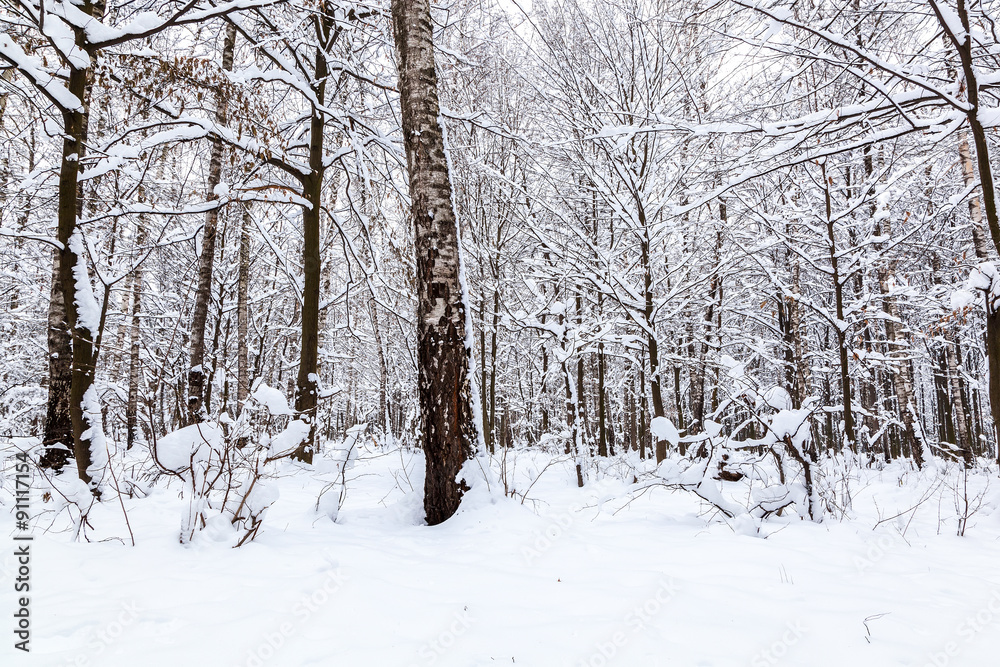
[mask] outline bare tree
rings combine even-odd
[[[425,496],[424,501],[427,524],[436,525],[450,518],[457,511],[465,485],[457,478],[465,461],[472,456],[477,432],[472,413],[469,371],[471,351],[467,345],[467,308],[461,277],[462,270],[457,222],[452,200],[452,189],[439,106],[430,7],[428,0],[392,0],[393,30],[398,63],[402,128],[409,172],[410,216],[415,235],[418,302],[418,383],[422,428],[422,443],[426,458]]]

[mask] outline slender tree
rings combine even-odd
[[[422,427],[422,443],[426,458],[425,498],[424,502],[427,524],[436,525],[450,518],[458,508],[465,484],[458,478],[463,464],[473,453],[476,436],[470,393],[469,362],[471,351],[467,345],[467,306],[463,291],[458,227],[452,200],[452,189],[439,106],[430,7],[428,0],[392,0],[392,17],[398,67],[402,126],[409,175],[410,217],[415,236],[418,302],[417,317],[418,353],[418,386]]]

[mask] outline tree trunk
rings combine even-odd
[[[979,115],[979,84],[973,56],[973,40],[969,38],[971,31],[968,9],[965,0],[958,0],[956,10],[962,26],[962,31],[958,32],[941,13],[935,0],[931,0],[931,6],[941,26],[959,54],[967,92],[968,108],[966,114],[975,147],[980,184],[982,209],[986,216],[988,229],[995,250],[1000,254],[1000,218],[997,210],[995,184],[993,178],[986,132]],[[997,435],[1000,424],[1000,314],[997,299],[994,295],[998,290],[993,285],[986,295],[986,355],[989,362],[989,392],[998,462],[1000,462],[1000,439]],[[977,255],[984,252],[985,243],[977,243],[976,249]]]
[[[914,384],[911,366],[907,358],[897,359],[891,376],[898,407],[898,413],[903,425],[903,448],[909,448],[918,467],[922,467],[925,462],[925,450],[915,413],[916,407],[914,399]],[[898,330],[896,321],[899,317],[899,310],[894,297],[889,296],[889,279],[891,268],[880,267],[878,272],[880,288],[883,298],[884,307],[889,316],[885,321],[885,327],[889,358],[902,356],[908,346],[905,336]],[[891,233],[886,229],[886,236]]]
[[[300,358],[295,393],[295,410],[298,415],[310,424],[310,430],[306,440],[297,448],[293,457],[308,464],[312,464],[316,432],[316,416],[318,401],[318,347],[319,299],[321,276],[320,235],[321,199],[321,176],[317,177],[316,169],[322,160],[322,119],[314,116],[310,154],[315,142],[319,141],[313,174],[306,181],[305,195],[311,206],[303,208],[303,267],[304,277],[302,298]]]
[[[80,108],[63,110],[63,146],[58,189],[57,220],[57,239],[63,246],[53,255],[53,279],[48,315],[49,389],[44,440],[47,447],[39,462],[43,467],[62,468],[71,452],[76,459],[79,477],[89,484],[92,478],[87,471],[91,463],[90,440],[82,437],[88,430],[88,419],[81,404],[93,382],[93,335],[89,321],[78,322],[76,270],[80,270],[81,280],[88,280],[85,259],[78,257],[75,251],[83,242],[78,236],[77,221],[83,203],[79,180],[80,162],[85,156],[89,105],[92,83],[90,68],[80,69],[71,64],[66,88],[83,104]],[[90,16],[100,16],[104,9],[86,1],[79,8]],[[82,49],[85,44],[84,34],[78,30],[75,35],[76,45]]]
[[[983,217],[979,196],[973,196],[969,201],[970,218],[972,223],[971,228],[974,250],[977,258],[981,261],[987,261],[989,257],[987,234],[983,227]],[[964,132],[960,134],[961,140],[959,148],[960,161],[962,166],[963,178],[964,183],[967,187],[973,184],[976,178],[968,139]]]
[[[719,273],[716,269],[712,274],[709,291],[709,299],[704,318],[703,339],[698,352],[698,359],[691,382],[690,402],[692,414],[690,429],[692,435],[702,431],[705,414],[705,390],[707,374],[707,363],[710,346],[711,330],[715,317],[715,306],[720,279]],[[713,258],[717,267],[720,260],[720,255],[723,239],[723,235],[721,229],[717,231]],[[724,228],[728,223],[727,207],[723,201],[719,203],[719,217]]]
[[[480,300],[481,323],[479,340],[480,350],[480,407],[483,423],[483,437],[487,450],[492,454],[495,450],[491,437],[493,430],[489,422],[489,387],[487,366],[486,337],[486,304],[485,293],[483,293]],[[481,283],[484,276],[482,264],[480,270]]]
[[[241,413],[249,393],[250,386],[249,371],[248,331],[249,327],[249,292],[250,270],[250,244],[251,204],[246,204],[243,213],[241,229],[238,266],[237,302],[237,415]]]
[[[500,315],[500,301],[498,268],[499,264],[499,258],[497,258],[497,273],[493,276],[496,281],[493,294],[493,308],[490,337],[490,365],[489,405],[488,426],[483,429],[489,433],[490,452],[494,450],[497,437],[497,392],[496,388],[498,371],[497,366],[498,342],[498,331]]]
[[[126,411],[126,427],[127,449],[131,449],[137,436],[138,418],[138,404],[140,369],[140,351],[141,343],[140,318],[144,276],[141,264],[134,269],[131,281],[132,291],[132,307],[130,333],[128,376],[128,389]],[[136,248],[140,249],[146,242],[146,235],[145,216],[140,216],[135,242]]]
[[[206,403],[206,373],[204,368],[205,346],[205,330],[209,307],[211,301],[217,227],[219,209],[212,207],[206,214],[202,242],[202,249],[198,265],[198,280],[192,317],[187,390],[188,394],[186,424],[192,424],[202,421],[210,408]],[[219,199],[215,191],[221,181],[224,144],[220,139],[213,139],[211,145],[207,192],[207,201],[211,202]],[[222,53],[222,68],[227,71],[232,71],[236,34],[235,25],[227,22]],[[220,89],[215,96],[216,110],[216,121],[219,126],[225,126],[228,121],[228,99]]]
[[[79,477],[90,485],[92,478],[89,469],[92,463],[91,442],[96,424],[91,423],[91,414],[86,411],[83,404],[86,397],[90,396],[95,373],[93,362],[93,342],[97,327],[93,313],[85,313],[81,320],[78,305],[78,286],[89,289],[89,277],[85,257],[77,253],[83,251],[83,241],[77,223],[82,205],[82,199],[79,180],[80,166],[86,151],[88,111],[91,82],[91,70],[70,66],[67,87],[70,93],[83,103],[79,109],[63,111],[64,133],[58,192],[58,223],[57,238],[61,245],[58,255],[58,273],[65,318],[71,340],[72,360],[69,394],[69,409],[74,451]],[[94,4],[87,2],[81,6],[82,11],[93,17],[102,13]],[[77,30],[76,43],[82,49],[85,43],[83,33]]]
[[[598,385],[597,390],[598,412],[598,455],[603,457],[609,455],[608,446],[607,417],[606,396],[606,362],[603,342],[598,344]]]
[[[295,410],[310,426],[308,437],[296,450],[293,457],[308,464],[312,463],[316,440],[318,396],[319,301],[322,275],[320,238],[323,186],[325,173],[324,156],[325,125],[323,110],[313,107],[310,124],[309,147],[310,174],[302,180],[304,197],[310,204],[303,208],[303,285],[300,356],[295,395]],[[325,105],[327,80],[329,73],[326,52],[318,47],[315,51],[315,81],[312,89],[320,103]],[[332,16],[324,11],[316,23],[317,38],[320,44],[328,44],[331,38]]]
[[[856,454],[857,450],[851,387],[851,380],[849,370],[848,340],[846,328],[847,324],[844,320],[844,306],[843,281],[840,272],[833,218],[830,185],[824,163],[821,167],[824,186],[825,202],[825,224],[827,229],[829,256],[834,293],[837,323],[835,334],[839,355],[843,411],[844,435],[849,449]]]
[[[476,430],[470,399],[469,350],[466,346],[467,306],[463,292],[459,232],[453,204],[443,130],[441,125],[433,47],[433,27],[428,0],[391,0],[393,29],[398,65],[402,127],[409,174],[410,214],[415,235],[418,301],[418,386],[426,467],[424,503],[427,523],[434,526],[448,519],[458,510],[465,484],[457,478],[465,461],[472,456]]]
[[[803,330],[802,309],[798,299],[801,298],[801,270],[799,261],[796,257],[792,266],[792,289],[795,297],[789,304],[789,311],[790,327],[793,334],[795,371],[792,396],[794,408],[800,408],[809,396],[812,378],[808,359],[809,353],[807,332]]]
[[[647,346],[649,361],[649,381],[652,397],[654,417],[661,417],[665,416],[662,393],[661,377],[658,346],[653,319],[653,307],[652,278],[649,253],[649,243],[648,230],[645,230],[641,243],[641,259],[644,276],[644,323],[646,328]],[[655,450],[656,462],[659,463],[666,458],[666,441],[658,439],[655,444]],[[645,216],[640,215],[643,221]]]
[[[47,338],[48,348],[48,396],[43,440],[44,450],[39,460],[39,466],[60,470],[73,455],[74,449],[72,422],[70,412],[70,391],[72,379],[72,343],[65,312],[63,287],[60,277],[60,258],[62,254],[57,250],[53,254],[53,267],[48,316]]]

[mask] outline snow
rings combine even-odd
[[[273,437],[270,443],[270,456],[278,456],[292,452],[308,437],[310,429],[309,424],[302,420],[295,419],[289,422],[288,426],[284,430]]]
[[[953,310],[959,310],[973,305],[977,302],[976,295],[971,291],[964,289],[959,289],[952,293],[950,299],[950,308]]]
[[[74,95],[50,72],[44,67],[42,58],[29,55],[5,33],[0,33],[0,54],[9,61],[15,64],[19,71],[27,77],[31,82],[48,95],[58,104],[67,110],[76,111],[82,110],[83,106],[82,101]]]
[[[946,30],[951,33],[959,43],[964,44],[968,38],[968,34],[965,29],[957,12],[944,3],[937,2],[933,4],[937,11],[939,21]]]
[[[191,467],[192,460],[197,463],[206,461],[213,453],[220,457],[224,448],[223,434],[219,426],[211,422],[202,422],[172,432],[161,438],[156,442],[155,451],[157,461],[166,469],[178,473]]]
[[[766,405],[776,410],[787,410],[792,408],[792,402],[791,397],[787,390],[780,386],[774,386],[764,392],[763,400]]]
[[[539,478],[525,503],[496,491],[470,493],[458,515],[438,527],[420,525],[423,460],[417,453],[364,446],[348,480],[348,493],[337,523],[317,520],[313,509],[320,489],[339,474],[333,467],[295,476],[296,464],[286,461],[279,476],[251,493],[251,502],[273,503],[257,539],[235,550],[225,538],[233,529],[225,517],[213,517],[189,549],[177,543],[177,518],[188,503],[181,480],[156,483],[147,498],[122,497],[138,545],[132,548],[111,537],[128,537],[117,499],[91,508],[91,542],[75,542],[68,533],[35,531],[32,556],[33,659],[40,665],[165,666],[188,662],[223,666],[396,665],[571,667],[590,665],[741,667],[778,664],[817,667],[904,665],[923,667],[951,650],[949,665],[993,665],[1000,638],[995,629],[1000,607],[1000,517],[997,492],[990,489],[965,538],[955,537],[951,482],[899,465],[857,472],[851,517],[818,525],[790,516],[765,525],[762,532],[748,515],[725,521],[705,514],[706,504],[690,494],[655,488],[630,498],[628,485],[607,475],[576,489],[572,462],[557,463]],[[520,452],[513,484],[522,489],[551,460],[544,454]],[[0,557],[0,583],[8,590],[16,569],[9,551]],[[8,640],[0,649],[1,664],[22,664]],[[12,512],[0,512],[0,529],[13,532]],[[939,491],[925,504],[917,501],[937,483]],[[972,481],[981,490],[987,481],[981,474]],[[875,525],[900,511],[901,518]],[[640,466],[634,456],[620,463]]]
[[[91,66],[90,56],[82,49],[76,45],[74,32],[68,24],[59,15],[53,15],[41,23],[41,32],[47,36],[52,44],[73,68],[85,70]],[[65,3],[55,3],[55,9],[67,8],[80,15],[86,16],[83,12]]]
[[[96,486],[100,484],[107,468],[109,458],[108,447],[103,428],[103,421],[101,407],[96,386],[91,385],[84,394],[82,405],[88,428],[80,435],[84,439],[89,440],[91,453],[91,464],[86,471],[92,479],[92,483]]]
[[[675,426],[668,418],[660,416],[652,419],[650,423],[650,433],[659,441],[665,440],[675,447],[678,443],[680,438],[679,433]]]
[[[73,273],[75,281],[75,302],[77,310],[77,327],[88,329],[94,339],[100,328],[101,308],[95,297],[88,273],[86,260],[87,254],[84,246],[81,232],[76,229],[69,239],[69,248],[78,257],[73,269]]]
[[[952,300],[953,308],[971,304],[975,302],[975,297],[970,295],[979,292],[986,292],[994,299],[1000,298],[1000,276],[995,265],[991,262],[984,262],[976,268],[972,269],[962,289],[952,295]]]
[[[259,482],[254,485],[252,489],[245,498],[246,507],[251,514],[258,514],[272,505],[280,498],[280,492],[277,484],[269,483]]]
[[[250,397],[265,407],[272,416],[292,415],[293,411],[289,408],[287,400],[284,394],[279,390],[271,387],[261,382]]]
[[[802,456],[803,454],[803,446],[808,441],[810,434],[808,422],[813,410],[807,408],[799,409],[782,409],[770,419],[769,428],[769,434],[777,441],[784,441],[787,436]]]

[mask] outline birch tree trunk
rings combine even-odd
[[[128,383],[126,413],[127,449],[131,449],[137,436],[140,365],[141,330],[140,331],[144,273],[140,263],[134,270],[131,280],[131,320],[129,330]],[[141,251],[147,240],[146,215],[140,215],[135,240],[135,248]],[[146,199],[142,195],[143,190],[140,188],[140,200]]]
[[[793,260],[792,273],[792,291],[795,296],[789,304],[789,315],[791,328],[793,332],[794,342],[795,375],[794,380],[793,405],[799,409],[809,396],[811,387],[811,371],[808,359],[809,353],[807,333],[804,329],[802,318],[802,310],[799,300],[801,296],[801,269],[798,257]],[[721,331],[719,336],[721,344]]]
[[[391,5],[399,78],[402,127],[409,174],[410,214],[415,234],[418,301],[418,387],[422,427],[422,443],[426,459],[425,495],[424,502],[427,524],[436,525],[450,518],[457,511],[465,485],[457,479],[464,461],[472,456],[476,433],[470,398],[469,351],[466,345],[466,304],[460,277],[460,247],[443,132],[440,119],[429,0],[392,0]]]
[[[971,230],[975,253],[978,260],[986,262],[989,258],[988,243],[983,225],[982,207],[978,195],[969,199],[970,218],[972,223]],[[975,182],[976,177],[967,136],[962,132],[959,150],[960,160],[962,167],[964,185],[968,187]]]
[[[60,470],[72,456],[74,449],[72,423],[70,413],[70,390],[72,379],[72,346],[63,297],[63,288],[60,278],[60,260],[62,253],[56,250],[53,254],[53,266],[47,326],[48,364],[48,395],[43,443],[45,448],[39,460],[39,466]]]
[[[237,415],[241,413],[250,390],[248,341],[249,317],[250,246],[251,204],[246,204],[244,209],[241,229],[238,266],[237,303],[237,405],[236,409]]]

